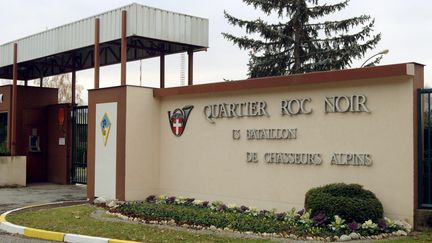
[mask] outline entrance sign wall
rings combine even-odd
[[[125,141],[109,138],[117,147],[106,148],[113,150],[124,148],[124,156],[116,156],[116,164],[123,172],[117,171],[115,177],[122,185],[116,184],[117,194],[110,199],[131,200],[142,200],[152,194],[160,194],[191,197],[206,200],[221,200],[227,203],[285,210],[303,207],[305,193],[311,188],[337,182],[358,183],[375,193],[382,202],[387,216],[405,219],[413,223],[416,194],[416,156],[415,90],[423,86],[423,67],[416,64],[399,64],[378,67],[280,77],[163,89],[153,89],[127,86],[108,89],[112,93],[124,94],[124,99],[118,107],[118,111],[125,111],[124,135],[119,124],[119,136],[125,137]],[[96,116],[89,115],[89,124],[96,123],[100,113],[97,100],[107,89],[89,91],[89,114],[96,111]],[[192,106],[185,129],[178,133],[172,119],[173,111]],[[92,190],[92,168],[95,158],[89,146],[89,199],[99,195]],[[90,129],[89,141],[98,140],[98,129]],[[114,124],[121,117],[109,116]],[[99,170],[96,157],[96,176]]]

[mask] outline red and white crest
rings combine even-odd
[[[191,111],[193,108],[193,106],[186,106],[181,109],[175,109],[171,114],[170,110],[168,113],[170,126],[172,132],[175,136],[180,137],[183,133],[186,127],[187,121]]]
[[[171,128],[174,135],[179,136],[183,133],[184,128],[183,125],[183,120],[185,120],[181,117],[177,117],[179,118],[172,117],[174,118],[171,118]]]

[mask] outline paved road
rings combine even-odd
[[[13,209],[25,206],[43,203],[64,201],[81,200],[86,199],[86,190],[85,186],[64,185],[42,184],[32,184],[24,188],[4,188],[0,189],[0,213]],[[46,241],[31,239],[19,236],[13,236],[0,231],[0,243],[50,243],[50,241]]]
[[[55,243],[52,241],[47,241],[43,240],[31,239],[25,237],[19,236],[15,236],[9,235],[1,231],[0,232],[0,243]]]

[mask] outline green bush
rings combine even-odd
[[[357,184],[353,184],[335,183],[316,188],[311,189],[306,193],[305,200],[305,210],[311,210],[313,216],[319,213],[324,213],[327,217],[332,218],[337,215],[349,222],[355,221],[361,223],[369,219],[375,222],[383,217],[383,207],[381,203],[374,194],[370,191],[362,188],[362,186]]]
[[[297,211],[293,209],[286,212],[276,212],[276,210],[258,210],[253,207],[242,206],[238,207],[234,204],[226,205],[218,200],[213,202],[198,200],[193,198],[158,196],[152,195],[142,202],[129,202],[110,208],[110,212],[119,213],[134,218],[139,218],[145,221],[156,221],[160,223],[164,221],[173,221],[178,225],[191,225],[209,227],[213,226],[220,229],[228,228],[242,232],[249,231],[257,233],[281,233],[285,235],[293,233],[299,236],[320,236],[324,237],[358,232],[364,235],[372,235],[382,233],[389,233],[407,229],[394,221],[386,218],[382,220],[382,208],[381,204],[372,192],[365,190],[359,185],[333,184],[310,190],[306,197],[306,206],[310,209]],[[311,210],[315,210],[313,215]]]
[[[270,217],[262,216],[253,217],[252,215],[231,211],[221,212],[213,211],[208,208],[204,208],[200,207],[179,205],[155,204],[143,202],[144,203],[129,203],[121,205],[119,209],[122,213],[130,216],[139,217],[148,220],[155,220],[159,221],[164,220],[169,220],[173,219],[179,225],[185,224],[192,225],[199,225],[208,227],[213,225],[218,228],[224,228],[226,227],[240,231],[248,231],[264,233],[264,232],[271,233],[280,232],[287,229],[287,225],[283,222]]]

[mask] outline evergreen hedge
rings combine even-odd
[[[141,203],[130,203],[121,205],[119,209],[125,215],[143,218],[147,220],[165,221],[174,220],[179,225],[185,224],[192,225],[198,225],[207,227],[214,226],[218,228],[226,228],[226,227],[240,231],[247,231],[265,233],[275,233],[284,231],[288,228],[287,224],[272,217],[267,215],[259,215],[255,217],[251,215],[233,211],[217,212],[210,210],[210,209],[197,206],[171,205],[148,203],[145,202]]]
[[[362,186],[357,184],[353,184],[335,183],[311,189],[306,193],[305,200],[305,210],[311,210],[313,216],[322,213],[331,218],[337,215],[349,222],[363,222],[367,220],[377,221],[383,217],[383,207],[381,203],[375,195],[375,194],[368,190],[362,188]]]
[[[374,235],[382,233],[391,233],[402,229],[409,233],[409,228],[403,222],[393,221],[387,218],[382,219],[382,205],[372,192],[363,189],[361,185],[331,184],[323,187],[311,189],[306,196],[306,204],[307,210],[296,211],[294,208],[289,211],[279,213],[274,210],[258,210],[254,207],[248,207],[243,205],[239,207],[233,204],[225,204],[219,201],[211,202],[182,197],[150,195],[144,202],[127,202],[111,207],[110,211],[114,213],[120,213],[131,218],[138,218],[144,222],[164,224],[188,225],[194,227],[200,226],[208,228],[229,229],[242,232],[267,233],[274,233],[283,235],[294,234],[298,236],[319,236],[323,237],[354,233],[359,233],[363,236]]]

